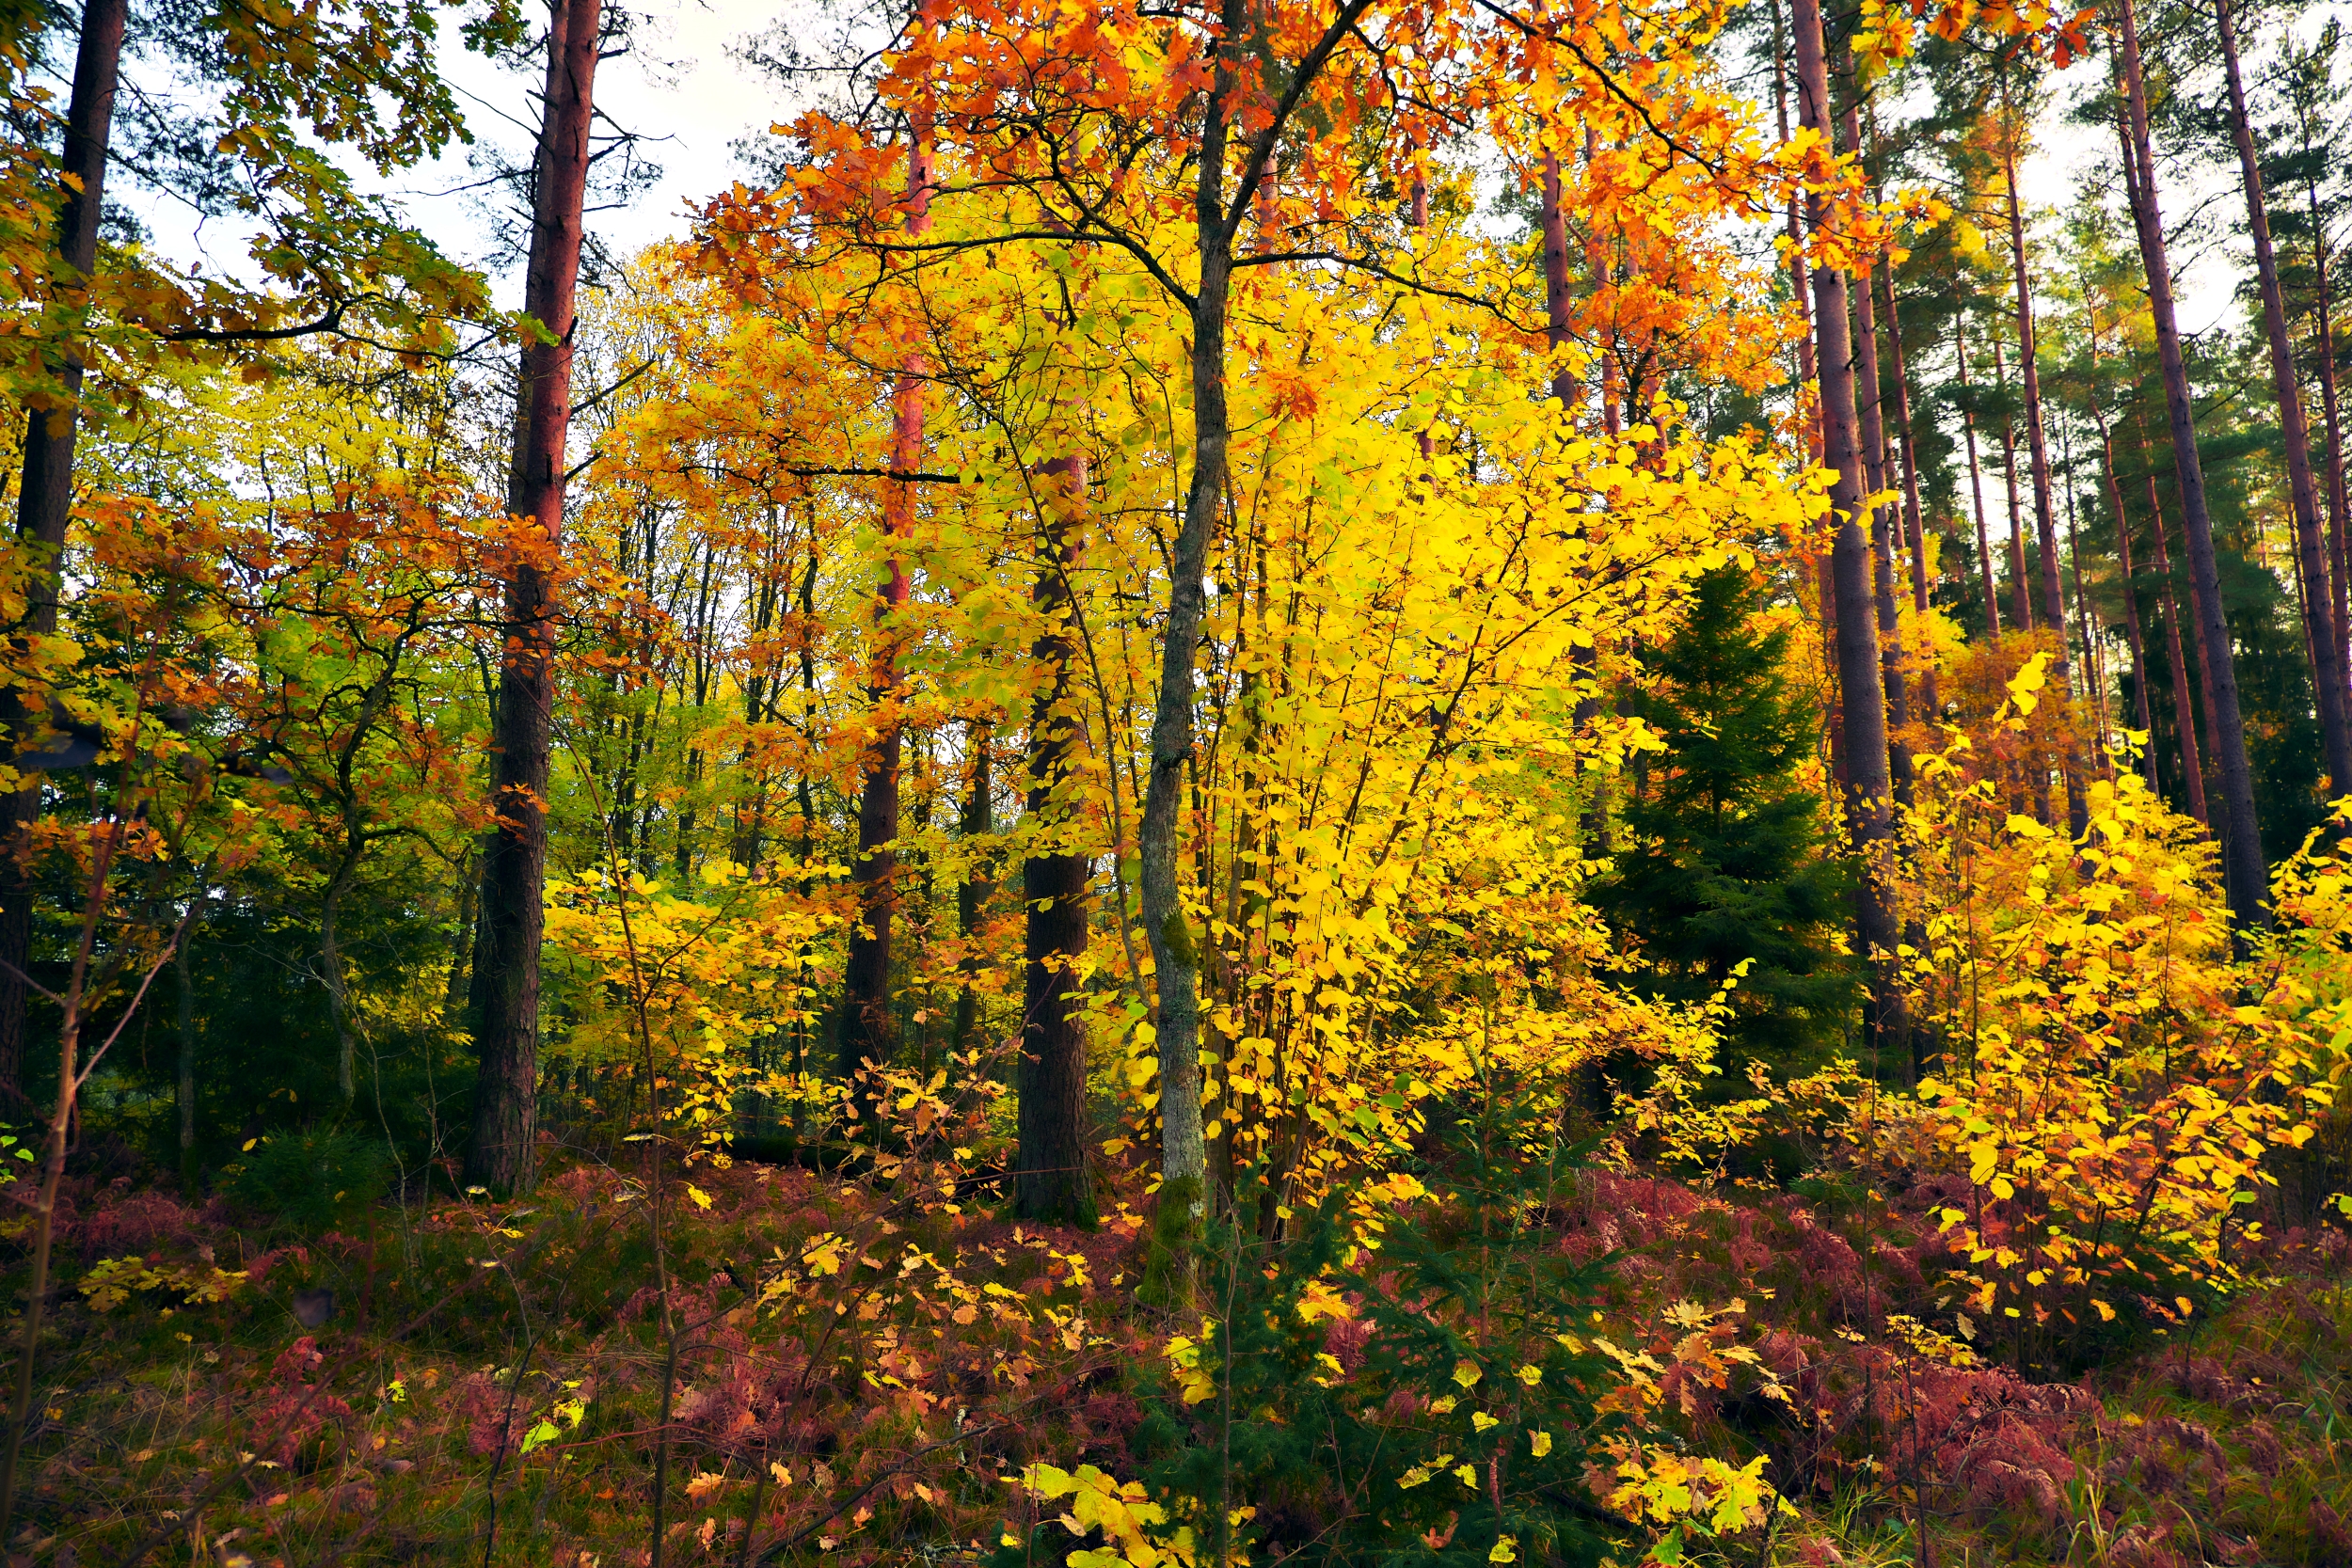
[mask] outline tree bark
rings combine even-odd
[[[2198,734],[2198,705],[2193,696],[2180,627],[2182,619],[2172,583],[2164,523],[2153,473],[2148,481],[2156,568],[2164,583],[2163,607],[2171,669],[2171,682],[2178,736],[2191,816],[2201,824],[2210,826],[2210,814]],[[2205,694],[2205,716],[2211,725],[2211,687],[2201,651],[2196,679]]]
[[[2031,284],[2015,169],[2014,123],[2012,119],[2002,144],[2016,310],[2016,328],[2035,508],[2036,534],[2041,555],[2042,615],[2052,633],[2056,687],[2062,700],[2074,696],[2051,468],[2041,392]],[[2080,840],[2090,826],[2084,765],[2077,744],[2070,737],[2062,763],[2067,796],[2070,836]]]
[[[1043,626],[1031,651],[1033,662],[1051,674],[1033,701],[1028,728],[1025,810],[1033,838],[1022,870],[1025,906],[1025,1006],[1018,1074],[1015,1210],[1022,1218],[1046,1223],[1091,1225],[1096,1217],[1089,1172],[1086,1043],[1077,970],[1088,946],[1089,858],[1058,835],[1069,816],[1084,743],[1084,725],[1078,714],[1069,574],[1080,561],[1088,466],[1084,455],[1068,455],[1041,466],[1045,506],[1043,546],[1032,596]]]
[[[2340,406],[2332,335],[2331,299],[2328,251],[2315,184],[2310,190],[2314,239],[2318,371],[2322,392],[2327,460],[2329,524],[2330,611],[2337,637],[2337,653],[2345,672],[2347,691],[2352,691],[2352,604],[2346,597],[2352,587],[2347,576],[2347,502]]]
[[[1927,629],[1931,602],[1928,563],[1905,360],[1895,288],[1894,267],[1885,270],[1884,306],[1887,340],[1894,380],[1903,491],[1903,516],[1909,547],[1914,623],[1914,646],[1917,653],[1921,715],[1931,725],[1942,715],[1936,664]]]
[[[2212,729],[2222,797],[2222,855],[2233,921],[2241,932],[2268,926],[2266,866],[2255,810],[2236,682],[2195,430],[2195,415],[2181,345],[2152,151],[2146,96],[2134,0],[2118,0],[2122,37],[2121,63],[2128,114],[2126,174],[2148,286],[2182,500],[2190,579],[2212,699]]]
[[[77,289],[95,270],[106,162],[127,15],[127,0],[89,0],[84,10],[66,121],[60,173],[73,179],[59,208],[56,243],[61,293]],[[23,615],[9,630],[16,638],[46,638],[57,629],[63,551],[70,516],[84,362],[70,334],[53,352],[61,404],[28,407],[17,516],[19,544],[37,552]],[[31,963],[32,904],[36,892],[25,842],[41,805],[39,780],[0,799],[0,1102],[21,1097],[31,994],[23,976]],[[30,749],[48,722],[46,705],[27,706],[14,689],[0,693],[0,731],[11,757]]]
[[[177,1115],[177,1144],[183,1180],[193,1176],[192,1164],[195,1141],[198,1036],[195,1015],[195,993],[191,952],[199,920],[188,918],[174,958],[176,990],[176,1054],[175,1097]]]
[[[1897,1052],[1907,1077],[1916,1071],[1909,1052],[1906,1009],[1894,962],[1898,939],[1884,701],[1872,594],[1856,416],[1847,277],[1824,261],[1812,267],[1823,450],[1833,473],[1832,502],[1838,522],[1831,562],[1837,611],[1837,658],[1847,770],[1844,808],[1861,871],[1856,893],[1857,945],[1867,966],[1871,992],[1865,1028],[1873,1048]],[[1830,97],[1819,0],[1792,0],[1801,122],[1820,135],[1828,132]],[[1808,198],[1810,228],[1818,234],[1827,222],[1826,201],[1815,194]]]
[[[995,886],[983,868],[975,862],[958,889],[958,932],[966,951],[960,966],[965,975],[958,995],[951,1034],[952,1050],[959,1054],[969,1053],[977,1021],[978,997],[973,980],[984,964],[978,950],[986,904]],[[991,725],[976,720],[967,728],[972,755],[968,792],[958,828],[969,854],[972,847],[994,832]]]
[[[2002,631],[1997,586],[1993,565],[1982,492],[1979,462],[1972,409],[1963,404],[1963,429],[1979,555],[1979,565],[1990,635],[1997,641]],[[1962,313],[1955,312],[1955,331],[1959,383],[1963,389],[1968,388],[1968,361]]]
[[[1888,736],[1890,778],[1894,798],[1907,806],[1911,799],[1912,761],[1909,746],[1899,735],[1909,723],[1900,626],[1896,596],[1891,508],[1876,501],[1869,508],[1869,541],[1872,596]],[[1887,448],[1882,406],[1883,388],[1878,354],[1872,269],[1865,267],[1850,293],[1856,318],[1852,336],[1863,475],[1869,492],[1876,496],[1889,489],[1885,466]],[[1848,150],[1860,157],[1862,149],[1855,108],[1850,101],[1841,111],[1840,123]]]
[[[2138,611],[2128,519],[2116,469],[2113,438],[2094,393],[2090,403],[2090,411],[2101,436],[2104,476],[2109,502],[2116,525],[2122,594],[2124,605],[2128,645],[2133,658],[2135,710],[2138,729],[2149,737],[2143,746],[2143,768],[2151,792],[2162,793],[2149,694],[2142,622]]]
[[[1210,93],[1204,99],[1194,203],[1200,274],[1192,306],[1190,375],[1194,420],[1193,468],[1181,524],[1169,558],[1171,581],[1138,842],[1142,913],[1154,965],[1164,1201],[1183,1201],[1197,1217],[1203,1211],[1206,1153],[1201,1115],[1199,1050],[1199,954],[1184,912],[1179,867],[1178,819],[1193,742],[1194,668],[1204,605],[1203,575],[1227,469],[1230,425],[1226,383],[1227,309],[1232,279],[1232,236],[1225,210],[1226,163],[1232,135],[1227,116],[1248,15],[1246,0],[1222,0],[1220,35]]]
[[[2244,93],[2235,32],[2229,0],[2213,0],[2230,99],[2230,124],[2240,165],[2287,467],[2299,571],[2306,587],[2302,599],[2323,744],[2330,774],[2330,798],[2352,794],[2352,724],[2348,724],[2342,662],[2344,650],[2330,609],[2327,553],[2310,460],[2310,436],[2296,370],[2254,139]]]
[[[500,823],[485,839],[480,950],[477,961],[479,1080],[466,1180],[502,1194],[523,1189],[534,1180],[540,980],[556,607],[548,573],[538,560],[516,562],[506,581],[504,641],[496,721],[493,802]],[[533,519],[550,547],[562,541],[575,309],[602,0],[557,0],[551,8],[524,309],[553,340],[530,343],[523,351],[508,511]]]
[[[2013,594],[2012,621],[2020,631],[2031,632],[2034,628],[2034,617],[2029,594],[2020,494],[2016,475],[2016,451],[2014,423],[2004,411],[2001,435],[2005,486],[2010,525],[2010,559],[2011,588]],[[1997,388],[2006,401],[2008,390],[2002,345],[1997,332],[1991,338]]]
[[[1803,419],[1802,400],[1804,388],[1816,385],[1815,334],[1804,245],[1801,198],[1792,191],[1788,198],[1785,219],[1792,295],[1805,325],[1796,339],[1796,380],[1791,398],[1798,405],[1809,460],[1816,466],[1822,464],[1821,429],[1818,407],[1811,419]],[[1842,717],[1835,685],[1836,637],[1835,579],[1830,560],[1825,556],[1815,558],[1816,594],[1825,672],[1834,677],[1823,682],[1823,723],[1829,775],[1842,786],[1845,775]],[[1775,107],[1778,135],[1784,143],[1789,138],[1788,57],[1781,0],[1772,0],[1772,12]]]
[[[1542,237],[1548,348],[1556,356],[1569,342],[1571,294],[1561,173],[1557,152],[1548,150],[1543,156],[1540,190],[1540,225]],[[1597,763],[1581,763],[1586,793],[1581,820],[1589,853],[1607,853],[1609,834],[1608,784]],[[1597,649],[1589,643],[1572,649],[1571,659],[1581,687],[1571,715],[1576,735],[1589,736],[1599,710],[1599,698],[1596,685]],[[1560,403],[1564,412],[1573,410],[1581,400],[1577,376],[1565,364],[1556,364],[1549,386]]]
[[[896,706],[898,687],[897,618],[908,601],[912,585],[899,550],[912,534],[915,505],[913,481],[883,481],[883,523],[887,559],[872,607],[876,647],[866,695],[880,728],[865,764],[858,806],[858,849],[851,872],[859,913],[848,935],[839,1030],[838,1069],[848,1079],[888,1065],[896,1053],[898,1032],[889,986],[897,900],[902,727]],[[911,355],[893,389],[892,467],[905,472],[919,468],[925,436],[924,368],[919,356]],[[918,240],[930,231],[929,203],[932,158],[928,125],[918,113],[911,131],[906,202],[908,237]]]
[[[2345,676],[2347,691],[2352,693],[2352,605],[2346,597],[2352,587],[2347,578],[2347,502],[2341,416],[2332,334],[2332,314],[2328,250],[2316,180],[2307,180],[2306,190],[2312,225],[2316,307],[2316,350],[2325,427],[2329,529],[2329,600],[2332,624],[2337,634],[2336,651]]]

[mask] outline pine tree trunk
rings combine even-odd
[[[1997,586],[1994,570],[1983,499],[1979,461],[1972,409],[1963,405],[1963,423],[1981,585],[1991,637],[1997,641],[2002,631]],[[1959,382],[1963,390],[1968,388],[1968,357],[1962,324],[1964,317],[1955,312],[1955,330]]]
[[[1886,268],[1884,302],[1886,332],[1896,395],[1903,494],[1903,515],[1908,545],[1915,629],[1914,642],[1918,654],[1921,719],[1931,725],[1942,716],[1936,665],[1927,630],[1931,600],[1924,526],[1924,513],[1920,498],[1904,350],[1900,331],[1893,266]]]
[[[1907,806],[1911,799],[1912,761],[1909,746],[1899,736],[1909,721],[1900,627],[1895,590],[1891,508],[1876,502],[1870,506],[1869,538],[1872,593],[1888,734],[1890,780],[1895,799]],[[1878,356],[1872,269],[1864,268],[1850,292],[1856,318],[1852,340],[1864,483],[1873,496],[1889,489],[1885,462],[1887,447],[1882,406],[1883,386]],[[1860,155],[1862,147],[1855,109],[1850,101],[1841,111],[1840,122],[1848,151]]]
[[[858,840],[851,874],[859,913],[848,935],[839,1021],[838,1069],[847,1080],[891,1065],[898,1035],[889,989],[898,886],[902,724],[897,709],[899,683],[897,619],[909,600],[912,583],[898,551],[912,535],[915,507],[914,481],[884,480],[882,531],[890,551],[872,606],[874,650],[866,694],[879,729],[864,765],[857,812]],[[894,388],[891,467],[903,473],[920,468],[925,435],[925,392],[921,356],[911,355]],[[918,114],[911,130],[906,201],[908,237],[918,240],[928,233],[932,159],[928,122]]]
[[[28,579],[24,612],[8,630],[16,638],[51,636],[57,626],[62,556],[71,512],[83,361],[70,338],[56,349],[49,367],[56,376],[63,405],[28,407],[16,524],[20,544],[38,552]],[[95,269],[107,156],[127,16],[127,0],[87,0],[82,18],[59,170],[79,180],[79,190],[69,188],[59,209],[56,247],[63,277],[87,279]],[[24,977],[31,963],[32,903],[37,890],[24,855],[24,841],[40,809],[40,786],[37,781],[0,799],[0,1104],[19,1101],[28,1039],[30,992]],[[0,690],[0,740],[11,757],[29,750],[47,723],[46,706],[27,707],[14,688]]]
[[[2016,328],[2035,509],[2036,535],[2041,556],[2042,620],[2052,631],[2057,692],[2063,698],[2074,696],[2051,468],[2042,402],[2030,275],[2015,173],[2013,123],[2002,142],[2016,308]],[[2090,826],[2084,764],[2077,746],[2070,739],[2061,764],[2067,795],[2070,836],[2080,841]]]
[[[2162,606],[2167,631],[2176,723],[2191,816],[2201,824],[2210,825],[2210,814],[2198,734],[2198,706],[2189,685],[2190,676],[2180,629],[2182,619],[2174,591],[2164,522],[2153,473],[2148,479],[2156,569],[2165,585]],[[2211,689],[2201,650],[2196,679],[2205,695],[2204,707],[2206,723],[2211,724]]]
[[[2212,729],[2222,797],[2222,855],[2233,920],[2242,932],[2268,926],[2266,866],[2257,821],[2235,675],[2195,429],[2195,415],[2180,340],[2153,165],[2134,0],[2117,0],[2122,37],[2121,64],[2128,110],[2126,177],[2146,275],[2183,506],[2189,573],[2205,669],[2212,694]]]
[[[2010,528],[2010,560],[2011,589],[2014,595],[2012,620],[2018,630],[2030,633],[2034,628],[2034,618],[2029,594],[2021,499],[2016,475],[2016,446],[2013,421],[2004,412],[2001,434],[2004,476]],[[1997,388],[2005,402],[2008,390],[2001,340],[1997,332],[1991,339]]]
[[[1090,1183],[1086,1094],[1086,1043],[1076,969],[1088,946],[1089,858],[1057,835],[1069,816],[1084,748],[1084,726],[1076,711],[1075,650],[1069,575],[1079,562],[1088,470],[1085,456],[1073,454],[1041,466],[1047,516],[1032,600],[1044,625],[1032,649],[1032,661],[1051,674],[1033,701],[1028,727],[1025,812],[1033,840],[1022,871],[1025,911],[1024,1018],[1017,1081],[1018,1148],[1015,1168],[1015,1210],[1021,1218],[1045,1223],[1090,1225],[1096,1217]]]
[[[2150,791],[2162,794],[2153,731],[2142,622],[2137,607],[2129,523],[2116,468],[2113,438],[2094,394],[2090,403],[2090,412],[2101,436],[2104,478],[2116,526],[2122,595],[2125,611],[2127,641],[2132,658],[2137,727],[2149,737],[2143,747],[2143,766]]]
[[[1881,680],[1855,403],[1847,276],[1822,262],[1812,269],[1823,450],[1833,474],[1832,501],[1838,524],[1831,560],[1837,611],[1837,656],[1847,771],[1845,811],[1861,872],[1856,892],[1857,945],[1867,966],[1871,997],[1865,1026],[1872,1048],[1896,1053],[1907,1075],[1915,1071],[1895,957],[1898,939],[1884,697]],[[1830,97],[1819,0],[1792,0],[1800,115],[1804,127],[1827,135]],[[1825,202],[1809,197],[1809,225],[1817,233],[1826,225]]]
[[[2337,653],[2345,673],[2347,691],[2352,693],[2352,603],[2348,603],[2347,557],[2347,496],[2332,328],[2329,260],[2315,183],[2309,187],[2314,236],[2317,353],[2325,427],[2329,525],[2329,597],[2331,620],[2337,634]]]
[[[2296,371],[2254,139],[2244,93],[2230,0],[2213,0],[2230,98],[2230,126],[2238,155],[2285,454],[2299,572],[2304,584],[2303,610],[2323,745],[2330,774],[2329,798],[2352,794],[2352,724],[2348,726],[2342,644],[2329,604],[2327,553],[2310,460],[2310,436]]]
[[[1793,192],[1788,196],[1785,219],[1792,295],[1805,325],[1796,339],[1796,379],[1791,397],[1801,411],[1804,389],[1816,384],[1815,333],[1804,255],[1800,198]],[[1772,12],[1775,111],[1779,138],[1785,143],[1789,139],[1788,54],[1781,0],[1772,0]],[[1835,582],[1828,557],[1816,559],[1816,595],[1825,670],[1835,674],[1836,643]],[[1830,776],[1843,785],[1844,757],[1842,717],[1833,680],[1824,682],[1823,722]],[[1817,416],[1803,422],[1809,461],[1818,467],[1822,463],[1821,426]]]
[[[477,979],[479,1074],[466,1180],[504,1195],[529,1186],[534,1178],[541,942],[542,936],[556,609],[540,564],[525,560],[507,578],[502,660],[496,718],[493,804],[501,820],[485,841]],[[509,513],[534,520],[550,546],[562,541],[576,295],[601,25],[601,0],[561,0],[551,10],[524,309],[554,340],[528,345],[522,356],[516,440],[510,478]]]

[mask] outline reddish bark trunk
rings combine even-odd
[[[553,656],[557,612],[547,573],[539,560],[518,561],[507,578],[503,655],[496,724],[493,801],[500,824],[485,839],[479,951],[476,963],[478,1083],[467,1180],[504,1194],[529,1186],[534,1176],[536,1080]],[[552,9],[524,309],[553,339],[531,343],[522,355],[516,445],[510,475],[509,513],[533,519],[551,547],[562,540],[575,308],[601,18],[600,0],[564,0]]]
[[[1870,505],[1869,538],[1872,594],[1889,743],[1889,773],[1895,799],[1907,806],[1911,799],[1912,756],[1900,734],[1909,723],[1908,698],[1903,671],[1902,642],[1895,589],[1891,509],[1881,502]],[[1871,269],[1863,269],[1851,294],[1856,317],[1853,344],[1863,474],[1869,492],[1875,496],[1888,490],[1885,437]],[[1861,145],[1855,110],[1850,102],[1839,116],[1847,150],[1858,152]]]
[[[2163,607],[2171,668],[2171,682],[2179,743],[2191,816],[2201,824],[2211,824],[2198,734],[2197,705],[2187,684],[2187,667],[2180,627],[2182,619],[2172,587],[2163,516],[2153,475],[2148,480],[2156,569],[2164,582]],[[2198,669],[2199,682],[2206,693],[2206,718],[2210,723],[2210,682],[2204,677],[2205,664],[2201,656]]]
[[[2152,707],[2147,689],[2148,678],[2142,624],[2137,607],[2129,523],[2116,470],[2113,440],[2095,397],[2090,407],[2102,439],[2103,469],[2109,502],[2116,523],[2122,594],[2124,604],[2128,644],[2133,661],[2136,726],[2149,737],[2143,748],[2143,768],[2150,790],[2161,794],[2161,783],[2153,734]]]
[[[2002,632],[1998,594],[1993,563],[1981,486],[1981,476],[1972,411],[1963,405],[1963,425],[1982,593],[1986,609],[1990,635],[1996,641]],[[1959,382],[1964,390],[1969,385],[1967,350],[1962,325],[1963,318],[1955,313],[1955,330]]]
[[[2212,731],[2222,797],[2222,855],[2234,923],[2241,931],[2268,925],[2267,869],[2257,821],[2237,689],[2196,436],[2194,413],[2181,344],[2153,166],[2134,0],[2117,0],[2122,46],[2119,55],[2127,108],[2126,175],[2148,287],[2185,518],[2185,535],[2204,674],[2211,691]]]
[[[2016,184],[2012,120],[2010,135],[2004,138],[2003,150],[2020,366],[2040,554],[2042,622],[2052,630],[2056,689],[2062,699],[2074,695],[2062,579],[2058,548],[2054,492],[2041,393],[2031,284],[2019,195]],[[2083,760],[2071,739],[2061,763],[2067,796],[2070,836],[2079,840],[2090,826]]]
[[[2296,370],[2256,150],[2243,87],[2230,0],[2213,0],[2230,99],[2230,125],[2239,160],[2289,483],[2305,627],[2324,749],[2331,777],[2330,797],[2352,793],[2352,721],[2348,721],[2342,665],[2343,649],[2329,604],[2327,553],[2310,460],[2310,437]]]
[[[913,531],[916,497],[912,480],[882,481],[882,530],[888,553],[872,605],[874,650],[866,694],[878,726],[871,752],[865,760],[859,796],[857,857],[850,870],[859,911],[848,936],[839,1030],[839,1069],[846,1078],[890,1064],[898,1036],[889,990],[897,891],[902,725],[898,711],[898,619],[912,589],[902,551]],[[894,388],[890,467],[902,473],[920,469],[925,433],[925,362],[911,352]],[[905,227],[912,240],[928,234],[931,166],[928,125],[919,114],[911,127]]]
[[[1885,293],[1886,331],[1894,380],[1903,494],[1903,515],[1909,551],[1912,597],[1915,620],[1914,646],[1918,650],[1920,705],[1922,718],[1931,724],[1942,715],[1936,664],[1928,641],[1927,619],[1931,605],[1924,533],[1924,513],[1920,498],[1904,350],[1901,338],[1892,266],[1886,272]]]

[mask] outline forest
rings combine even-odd
[[[0,1553],[8,1568],[960,1564],[974,1568],[2352,1565],[2352,802],[2344,254],[2352,226],[2352,58],[2335,6],[2234,0],[809,0],[724,12],[755,124],[656,239],[622,220],[672,173],[655,123],[612,83],[666,46],[669,11],[581,0],[0,0],[0,455],[17,521],[0,544]]]

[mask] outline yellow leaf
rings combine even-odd
[[[710,1196],[695,1186],[690,1183],[685,1186],[690,1198],[699,1209],[707,1210],[713,1205]]]
[[[1487,1561],[1499,1563],[1508,1563],[1517,1560],[1516,1539],[1508,1535],[1500,1537],[1488,1554]]]
[[[1482,1374],[1479,1369],[1472,1363],[1466,1359],[1458,1362],[1452,1375],[1454,1381],[1462,1387],[1469,1388],[1479,1381]]]
[[[1547,1457],[1552,1449],[1553,1436],[1549,1432],[1530,1430],[1532,1452],[1535,1458]]]

